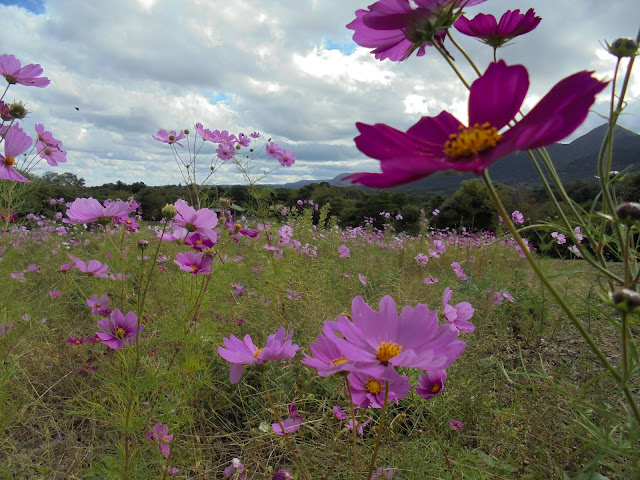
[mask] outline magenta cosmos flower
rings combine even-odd
[[[463,332],[472,332],[476,327],[469,321],[475,311],[469,302],[461,302],[454,306],[450,305],[449,302],[452,297],[452,290],[448,286],[445,290],[443,297],[443,310],[446,321],[452,324],[458,329]]]
[[[243,341],[232,335],[230,338],[224,338],[223,341],[226,348],[222,347],[218,347],[218,353],[226,360],[232,363],[232,367],[230,373],[230,383],[234,384],[238,382],[242,374],[244,364],[252,364],[261,365],[270,360],[279,360],[293,358],[299,348],[299,345],[292,344],[291,340],[293,333],[293,329],[287,336],[285,329],[281,327],[276,334],[269,335],[264,348],[259,348],[255,346],[250,335],[246,335]]]
[[[46,87],[50,82],[49,78],[39,76],[44,72],[39,64],[29,64],[22,67],[20,61],[14,55],[4,54],[0,56],[0,74],[6,79],[9,84],[19,84],[27,86],[33,86],[41,88]]]
[[[444,385],[447,375],[445,370],[436,370],[428,372],[426,375],[420,375],[415,391],[426,400],[440,394],[444,389]]]
[[[282,426],[278,423],[272,423],[272,430],[277,434],[281,436],[288,434],[293,433],[301,428],[302,424],[302,419],[297,412],[297,405],[289,403],[288,406],[288,410],[290,417],[281,422]]]
[[[152,138],[158,141],[163,143],[172,144],[176,143],[182,147],[184,146],[178,142],[186,137],[184,131],[181,130],[179,134],[174,130],[168,131],[164,129],[160,129],[157,133],[157,135],[152,135]]]
[[[330,334],[332,326],[337,322],[327,321],[323,329],[329,336],[318,334],[317,338],[317,342],[311,342],[309,348],[314,357],[310,356],[303,351],[304,358],[301,363],[317,370],[319,376],[325,377],[337,372],[348,370],[350,363],[340,349],[331,339],[332,335]]]
[[[68,219],[63,220],[63,222],[73,224],[82,224],[86,223],[99,222],[103,224],[109,223],[115,219],[129,214],[136,209],[129,201],[117,201],[107,202],[103,205],[96,199],[90,197],[88,198],[78,198],[72,202],[66,212]]]
[[[387,401],[398,404],[398,400],[407,397],[411,386],[407,376],[402,376],[398,374],[393,380],[384,380],[373,377],[367,374],[352,372],[347,377],[351,386],[352,402],[359,408],[366,408],[370,406],[373,408],[382,408],[386,393],[386,389],[385,385],[387,381],[389,392],[387,396]]]
[[[108,264],[103,264],[97,260],[90,260],[89,262],[85,262],[78,258],[70,255],[69,257],[74,261],[74,267],[78,270],[91,276],[98,278],[107,278],[107,272],[109,268]]]
[[[37,136],[36,144],[36,148],[40,157],[46,160],[49,165],[56,166],[60,163],[66,162],[67,151],[61,149],[62,145],[62,142],[54,138],[51,132],[44,130],[43,124],[36,124],[35,128]]]
[[[217,226],[218,222],[217,214],[212,210],[205,208],[196,211],[193,207],[189,206],[184,200],[178,199],[175,203],[177,214],[173,219],[174,224],[187,230],[189,233],[196,232],[207,238],[215,242],[217,241],[217,236],[212,229]]]
[[[358,295],[352,302],[352,321],[343,316],[339,317],[334,328],[343,338],[333,334],[331,339],[340,349],[347,359],[354,362],[348,370],[364,373],[380,380],[395,380],[398,374],[394,367],[409,367],[427,370],[445,369],[459,357],[466,347],[466,343],[457,339],[459,331],[452,325],[439,325],[437,311],[430,311],[427,305],[419,304],[414,308],[406,305],[399,316],[394,301],[389,295],[381,298],[379,311],[374,310]],[[332,333],[327,329],[324,334]]]
[[[130,311],[124,316],[118,308],[111,313],[109,318],[105,318],[97,322],[101,331],[95,334],[101,339],[104,344],[113,349],[117,350],[128,344],[135,344],[137,335],[142,332],[144,325],[141,324],[136,333],[136,328],[138,320],[135,312]]]
[[[182,270],[191,273],[192,275],[203,274],[208,274],[212,273],[212,258],[201,252],[196,253],[192,252],[187,252],[185,253],[178,253],[174,262]]]
[[[32,145],[33,141],[19,126],[16,122],[8,130],[4,135],[4,155],[0,153],[0,179],[11,180],[25,183],[29,183],[29,180],[17,172],[14,168],[17,158],[23,153]]]
[[[541,17],[537,17],[532,7],[526,14],[521,14],[519,9],[505,12],[498,23],[493,15],[481,14],[476,15],[471,21],[463,15],[454,23],[454,27],[461,33],[468,36],[475,37],[495,49],[501,47],[510,40],[518,36],[523,35],[535,29],[541,21]]]
[[[372,52],[376,59],[383,60],[388,58],[393,61],[401,61],[409,57],[414,51],[418,51],[417,55],[422,57],[425,53],[425,47],[435,44],[442,45],[444,40],[445,30],[450,27],[457,17],[458,13],[453,11],[464,5],[469,6],[481,3],[485,0],[414,0],[419,7],[415,8],[406,0],[381,0],[369,6],[367,10],[357,10],[355,20],[348,24],[347,28],[354,30],[353,39],[358,45],[369,48],[375,48]]]
[[[529,86],[528,72],[523,65],[508,66],[503,60],[490,64],[485,73],[472,84],[469,99],[469,127],[444,110],[437,117],[423,117],[405,133],[383,124],[370,125],[356,123],[361,135],[355,138],[356,147],[365,154],[380,161],[382,173],[357,173],[345,177],[355,183],[360,183],[370,187],[383,188],[409,183],[442,170],[470,171],[478,175],[499,159],[517,150],[528,150],[547,146],[568,136],[584,121],[597,94],[608,84],[593,77],[592,72],[582,71],[562,80],[523,118],[514,126],[499,133],[517,114],[523,102]]]

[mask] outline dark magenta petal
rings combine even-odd
[[[469,99],[469,126],[488,122],[499,130],[515,117],[526,95],[529,85],[528,73],[525,67],[521,65],[507,66],[504,60],[490,64],[485,73],[472,84]]]
[[[541,21],[541,17],[536,17],[533,9],[531,7],[524,16],[520,15],[517,20],[512,23],[514,24],[509,26],[510,30],[508,35],[512,38],[521,35],[525,34],[535,29]],[[502,20],[501,18],[499,29],[502,28]]]
[[[590,108],[595,101],[595,96],[607,86],[608,82],[602,82],[591,76],[593,72],[582,71],[568,77],[557,83],[528,114],[515,126],[505,134],[505,137],[513,137],[515,149],[522,150],[539,148],[560,141],[575,131],[587,117]]]
[[[451,134],[459,132],[459,126],[463,124],[447,111],[443,111],[436,117],[423,117],[413,126],[406,133],[419,138],[427,143],[433,144],[439,150],[431,150],[429,154],[442,154],[442,150],[446,141],[449,140]]]

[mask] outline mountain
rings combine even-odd
[[[578,181],[593,182],[597,173],[597,159],[608,125],[604,124],[567,144],[557,143],[546,147],[563,182],[567,184]],[[541,186],[541,182],[532,164],[527,152],[515,152],[497,162],[489,170],[493,180],[510,186],[534,188]],[[622,170],[630,166],[632,172],[640,171],[640,135],[617,125],[614,131],[614,142],[612,170]],[[390,190],[420,193],[452,193],[458,189],[462,181],[475,178],[473,174],[450,171],[436,174],[409,184],[390,189]],[[298,188],[307,184],[325,182],[334,185],[349,185],[349,183],[340,181],[349,173],[343,173],[329,180],[306,180],[284,185],[285,188]]]

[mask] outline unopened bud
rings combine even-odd
[[[272,478],[272,480],[294,480],[294,478],[292,474],[288,471],[283,469],[276,471]]]
[[[189,135],[190,131],[189,129],[184,129],[184,134]]]
[[[640,221],[640,203],[632,202],[626,202],[619,205],[616,211],[618,217],[625,224],[630,226],[636,224]]]
[[[8,105],[8,112],[11,117],[15,119],[22,119],[27,116],[28,112],[24,105],[19,101]]]
[[[149,241],[144,239],[142,239],[137,242],[138,248],[139,248],[142,250],[143,250],[149,245]]]
[[[241,143],[240,145],[239,143],[235,145],[235,149],[238,150],[240,150],[242,146],[241,147]]]
[[[620,172],[618,171],[610,171],[609,174],[609,179],[612,180],[617,176],[618,176]]]
[[[162,208],[161,212],[162,216],[168,219],[173,219],[177,214],[177,208],[172,204],[167,204]]]
[[[630,38],[619,38],[611,44],[607,44],[607,48],[610,53],[615,56],[619,58],[626,57],[635,57],[638,53],[638,43],[634,40]]]
[[[614,305],[618,309],[626,312],[631,313],[637,312],[640,308],[640,293],[629,289],[619,289],[610,294],[610,298]]]

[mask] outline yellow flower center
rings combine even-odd
[[[382,385],[377,379],[371,378],[366,381],[365,386],[366,391],[374,395],[379,395],[382,390]]]
[[[496,128],[485,122],[483,125],[476,124],[472,127],[467,128],[462,125],[459,126],[459,133],[451,134],[445,144],[443,152],[450,157],[468,157],[479,153],[485,150],[496,146],[501,137]]]
[[[440,391],[441,387],[439,384],[434,384],[431,388],[431,393],[436,394],[434,393],[438,393]]]
[[[332,361],[331,363],[335,366],[337,366],[347,362],[347,359],[344,355],[340,357],[333,360]]]
[[[386,366],[390,359],[400,354],[403,348],[396,343],[387,342],[383,341],[378,345],[378,349],[376,357],[380,362]]]
[[[126,333],[125,329],[121,328],[118,328],[116,331],[116,336],[121,338],[124,337],[125,333]]]
[[[253,356],[254,358],[258,358],[258,356],[262,350],[261,348],[258,348],[254,354]]]
[[[190,265],[190,268],[194,271],[198,271],[198,266],[196,265]]]
[[[15,158],[12,156],[7,156],[6,158],[5,156],[4,162],[6,166],[11,166],[15,164]]]

